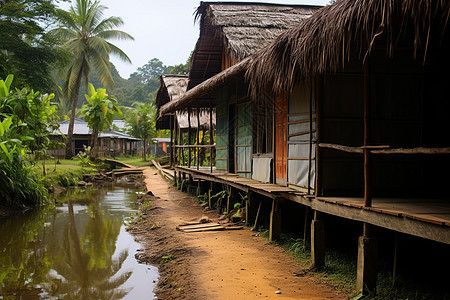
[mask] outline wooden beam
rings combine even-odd
[[[346,152],[350,153],[363,154],[365,149],[369,150],[370,154],[431,154],[429,155],[438,154],[450,154],[450,147],[446,148],[426,148],[422,147],[410,148],[400,148],[386,149],[391,146],[385,145],[372,145],[357,147],[348,146],[335,144],[325,143],[320,143],[319,146],[321,148],[325,148],[337,150]]]
[[[363,222],[391,230],[420,237],[450,245],[450,231],[447,226],[439,225],[401,216],[390,215],[366,209],[344,206],[317,200],[312,200],[304,197],[282,192],[279,195],[287,199],[307,206],[314,210],[351,220]]]

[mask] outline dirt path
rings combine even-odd
[[[308,275],[297,277],[293,272],[301,271],[302,267],[281,248],[270,244],[264,238],[255,236],[254,232],[247,230],[205,232],[195,233],[183,233],[174,229],[182,222],[199,220],[204,214],[214,221],[218,215],[213,211],[206,212],[189,196],[179,191],[162,178],[154,169],[148,168],[144,171],[146,186],[154,195],[151,199],[151,204],[143,213],[143,218],[131,230],[143,245],[143,249],[137,256],[140,260],[159,266],[161,276],[156,293],[159,299],[253,299],[262,297],[272,299],[345,299],[345,297],[329,287],[318,283]],[[164,255],[166,262],[162,263]],[[276,291],[282,292],[276,295]]]

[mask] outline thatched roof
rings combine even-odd
[[[250,81],[253,92],[270,87],[274,92],[279,93],[291,90],[296,81],[302,78],[337,71],[350,59],[351,55],[359,57],[361,63],[376,45],[380,43],[386,48],[387,56],[392,56],[400,40],[406,40],[417,58],[425,61],[427,53],[427,47],[432,38],[438,43],[450,18],[450,1],[446,0],[338,0],[332,5],[320,9],[310,18],[282,34],[270,45],[254,55],[248,65],[246,76]]]
[[[231,79],[244,74],[246,64],[248,59],[241,62],[206,80],[200,84],[189,90],[182,96],[175,101],[170,102],[162,106],[159,110],[159,118],[171,112],[178,110],[183,109],[190,105],[194,106],[194,101],[196,105],[202,105],[202,107],[209,107],[209,103],[203,103],[197,100],[214,89],[222,85]]]
[[[188,77],[185,75],[161,75],[160,78],[160,87],[157,93],[155,101],[157,109],[157,116],[159,116],[159,110],[163,105],[172,101],[175,101],[183,95],[186,91],[188,83]],[[156,123],[156,129],[171,129],[171,118],[168,116],[161,118],[157,118]]]
[[[232,65],[254,53],[268,44],[283,31],[301,20],[310,16],[319,6],[299,5],[287,5],[260,3],[226,2],[201,2],[196,13],[196,19],[200,19],[200,35],[193,53],[190,74],[189,89],[220,72],[222,68],[223,53],[229,55]]]
[[[187,88],[188,82],[188,77],[185,75],[161,75],[160,78],[160,87],[156,97],[155,102],[158,108],[167,103],[171,101],[175,101],[185,93]]]

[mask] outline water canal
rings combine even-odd
[[[134,255],[140,246],[126,230],[125,224],[137,210],[136,201],[136,189],[125,186],[110,185],[101,188],[73,189],[56,196],[56,207],[47,207],[20,215],[0,219],[0,299],[153,299],[158,272],[155,267],[137,263]]]

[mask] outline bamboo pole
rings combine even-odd
[[[172,117],[173,119],[172,121],[170,116],[169,115],[170,131],[170,141],[171,145],[170,156],[170,166],[173,166],[173,155],[174,143],[173,139],[174,135],[173,133],[174,127],[174,117]]]
[[[214,142],[213,137],[213,133],[212,116],[212,108],[211,101],[209,101],[209,109],[210,107],[209,116],[209,129],[210,141],[210,145],[213,145]],[[210,151],[210,168],[211,174],[213,171],[213,164],[212,160],[213,154],[213,150],[211,146]]]
[[[188,145],[191,145],[191,124],[190,113],[190,109],[187,110],[188,116]],[[188,151],[188,168],[190,168],[191,164],[191,149],[189,146]]]
[[[368,60],[365,60],[363,65],[364,71],[364,150],[364,207],[371,207],[372,205],[371,166],[370,150],[368,148],[370,141],[370,78]]]
[[[201,145],[200,144],[200,109],[198,105],[197,107],[197,146]],[[197,170],[199,170],[200,162],[200,148],[198,147],[196,148],[197,154]]]
[[[315,168],[316,173],[315,180],[316,180],[315,185],[315,196],[317,197],[321,195],[320,192],[322,189],[322,174],[321,169],[322,171],[321,160],[321,151],[319,146],[321,138],[321,101],[322,95],[321,90],[324,84],[323,83],[324,79],[323,75],[316,79],[318,82],[316,89],[317,94],[316,99],[316,147],[315,158],[316,170]]]
[[[312,155],[312,133],[313,129],[312,122],[312,109],[313,93],[312,95],[313,87],[313,82],[311,77],[310,82],[310,87],[309,116],[309,132],[310,130],[309,137],[309,148],[308,167],[308,195],[312,194],[311,193],[311,175]]]

